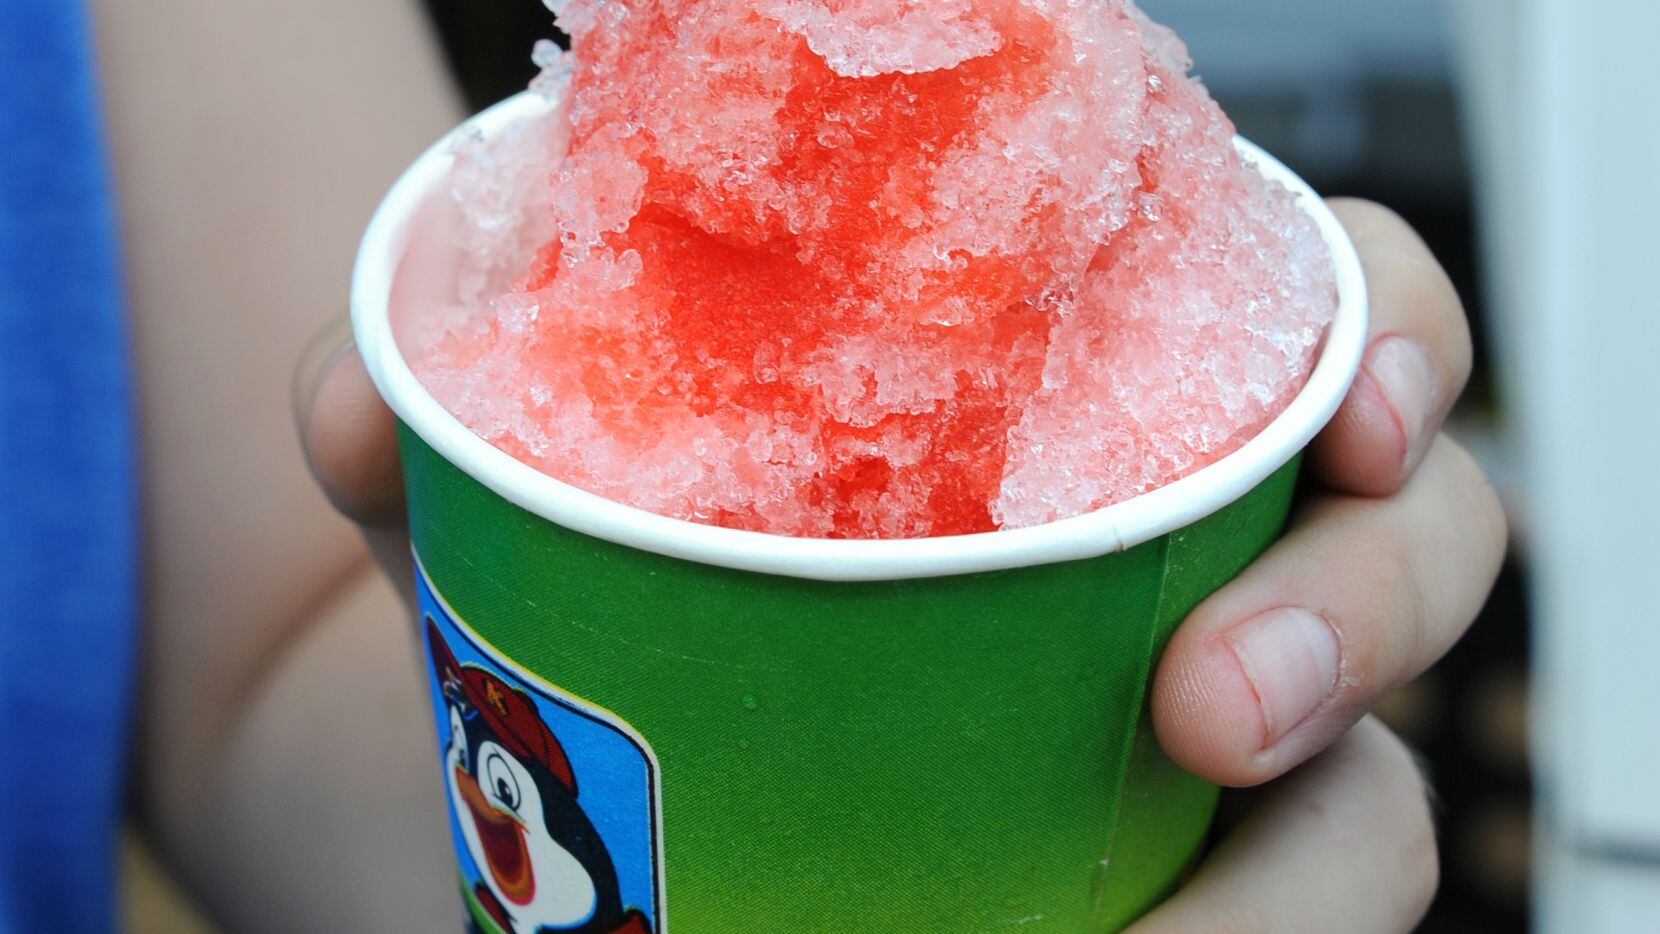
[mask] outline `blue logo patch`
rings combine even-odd
[[[664,926],[658,766],[647,742],[616,715],[558,689],[512,663],[462,622],[437,593],[417,560],[418,591],[429,658],[431,688],[452,827],[472,930],[493,934],[572,932],[579,934],[662,934]]]

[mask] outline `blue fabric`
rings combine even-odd
[[[114,930],[115,831],[122,803],[136,611],[136,525],[133,429],[111,200],[103,153],[86,12],[79,0],[0,0],[0,608],[0,917],[0,932],[102,932]]]

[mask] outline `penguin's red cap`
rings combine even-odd
[[[540,763],[574,795],[576,791],[575,776],[563,747],[545,724],[527,694],[494,674],[474,665],[461,665],[456,659],[432,619],[428,616],[426,630],[428,645],[441,690],[450,701],[462,704],[479,715],[504,748],[520,759]]]

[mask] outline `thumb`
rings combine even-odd
[[[292,401],[299,438],[312,473],[332,505],[361,528],[377,559],[406,596],[412,582],[402,477],[396,441],[396,420],[374,387],[353,342],[348,320],[344,315],[314,337],[303,352],[293,380]]]

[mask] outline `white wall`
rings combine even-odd
[[[1470,100],[1505,401],[1522,451],[1537,630],[1535,735],[1538,796],[1540,930],[1578,933],[1660,930],[1660,549],[1660,271],[1660,4],[1647,0],[1459,0],[1458,36]]]

